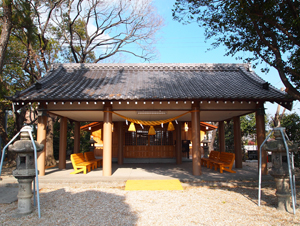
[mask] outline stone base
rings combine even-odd
[[[284,194],[286,195],[278,194],[277,192],[276,196],[277,194],[278,205],[277,210],[282,211],[292,212],[293,211],[291,205],[291,195],[289,194]]]
[[[18,204],[17,215],[27,215],[31,213],[32,213],[33,210],[31,201],[32,195],[33,197],[32,190],[32,183],[33,179],[32,177],[28,179],[18,179],[19,185],[18,200]]]
[[[284,210],[289,212],[292,210],[291,205],[291,194],[289,186],[289,179],[285,177],[281,178],[275,178],[276,186],[276,190],[277,188],[276,194],[278,202],[277,210],[284,211]]]

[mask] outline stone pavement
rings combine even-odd
[[[129,179],[178,179],[182,182],[187,183],[214,183],[254,182],[258,182],[258,166],[257,162],[243,162],[243,169],[237,169],[233,168],[237,173],[230,173],[225,171],[222,175],[219,171],[215,171],[212,169],[207,169],[206,167],[202,167],[202,176],[196,176],[192,175],[192,162],[184,162],[179,165],[171,163],[167,163],[133,164],[134,163],[119,165],[114,162],[112,169],[112,176],[106,177],[102,177],[102,167],[85,174],[80,173],[73,175],[70,174],[73,170],[70,160],[68,162],[65,170],[59,170],[57,167],[46,169],[46,175],[39,178],[39,184],[60,183],[86,183],[109,182],[118,182],[120,183],[125,182]],[[0,181],[0,185],[7,186],[17,183],[17,180],[12,176],[2,176],[3,181]],[[272,181],[273,179],[270,175],[262,176],[262,181]]]
[[[243,169],[234,169],[237,173],[230,173],[225,171],[222,175],[219,171],[202,167],[202,176],[196,176],[192,175],[192,162],[184,162],[179,165],[171,163],[161,163],[157,164],[153,163],[147,164],[141,164],[135,163],[119,165],[114,162],[112,169],[112,176],[106,177],[102,176],[102,167],[85,174],[80,173],[73,175],[69,174],[73,171],[72,163],[68,161],[65,170],[59,170],[57,167],[46,169],[46,175],[39,178],[39,187],[66,186],[80,184],[85,184],[98,183],[102,186],[113,186],[124,187],[127,180],[141,179],[145,180],[178,179],[181,181],[183,186],[251,186],[258,187],[258,162],[243,162]],[[9,203],[15,201],[18,189],[18,184],[16,179],[11,175],[1,176],[3,181],[0,181],[0,203]],[[262,178],[262,186],[275,184],[273,178],[269,175],[264,175]],[[268,168],[271,168],[271,163],[268,163]]]

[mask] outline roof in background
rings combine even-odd
[[[55,65],[51,71],[34,85],[29,88],[22,91],[11,98],[14,101],[32,102],[37,101],[78,101],[99,100],[103,101],[110,100],[216,100],[259,100],[277,102],[290,110],[293,99],[283,92],[275,88],[267,83],[253,72],[249,64],[151,64],[147,63],[137,64],[74,64],[65,64]]]

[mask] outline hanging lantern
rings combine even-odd
[[[187,132],[189,128],[188,129],[188,125],[185,121],[184,128],[185,132]]]
[[[175,129],[173,124],[171,123],[173,122],[169,122],[167,130],[170,131],[174,131]]]
[[[148,133],[148,135],[156,135],[156,132],[153,126],[150,126]]]
[[[133,122],[132,121],[129,127],[128,131],[132,132],[136,132],[136,130],[135,126]]]

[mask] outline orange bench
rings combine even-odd
[[[95,162],[97,163],[95,164],[99,167],[103,166],[102,165],[102,159],[96,159],[93,151],[89,152],[85,152],[84,155],[86,161]]]
[[[220,168],[220,173],[223,173],[223,170],[233,173],[236,173],[236,171],[232,170],[232,167],[235,160],[235,154],[233,153],[220,152],[220,155],[218,160],[211,160],[210,163],[210,168],[211,170],[214,165],[214,169],[217,171],[218,168]]]
[[[90,161],[85,161],[83,154],[84,153],[74,153],[76,154],[71,154],[71,160],[74,170],[74,172],[69,173],[72,174],[76,174],[82,172],[85,174],[91,171],[91,169],[95,169],[97,167],[97,163]]]
[[[201,165],[206,166],[207,166],[208,169],[210,166],[210,161],[213,160],[218,160],[219,158],[219,156],[220,152],[216,151],[211,151],[208,158],[201,158]]]

